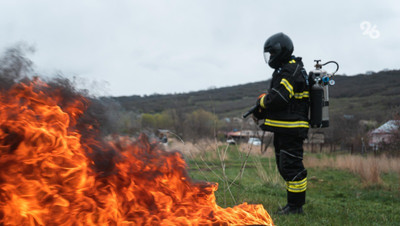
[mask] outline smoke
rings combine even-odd
[[[96,97],[90,93],[93,93],[86,89],[76,89],[77,85],[75,81],[65,77],[61,73],[49,78],[35,76],[34,65],[32,61],[28,58],[28,54],[32,54],[36,51],[34,47],[24,43],[18,43],[6,49],[0,57],[0,91],[4,92],[8,90],[16,84],[22,82],[27,83],[38,78],[48,84],[48,86],[45,91],[48,93],[58,94],[61,98],[58,103],[62,108],[79,99],[84,105],[85,111],[79,120],[76,126],[80,131],[84,132],[86,125],[91,125],[91,127],[105,135],[116,132],[116,124],[115,122],[118,118],[117,113],[121,108],[120,104],[115,99],[104,97]]]
[[[87,155],[93,160],[95,170],[104,174],[108,174],[113,172],[115,159],[118,156],[116,152],[104,142],[104,137],[117,132],[118,118],[118,114],[121,110],[121,106],[116,100],[106,97],[95,97],[88,89],[78,89],[75,81],[65,77],[61,74],[51,77],[42,77],[35,75],[34,66],[33,62],[27,56],[35,52],[33,47],[23,43],[19,43],[6,49],[0,57],[0,92],[4,94],[13,87],[21,83],[27,84],[37,81],[44,82],[46,85],[34,87],[39,92],[43,92],[56,99],[57,103],[65,113],[70,113],[70,106],[78,105],[83,110],[82,114],[77,116],[75,120],[72,116],[71,119],[70,129],[79,131],[82,135],[81,142],[88,146],[87,150],[93,150]],[[10,130],[9,139],[13,141],[20,139]],[[8,128],[2,128],[3,130]]]
[[[35,51],[33,47],[28,45],[24,43],[18,43],[13,46],[6,49],[0,57],[0,90],[7,90],[13,86],[21,78],[26,76],[33,71],[33,62],[25,55],[32,53]]]

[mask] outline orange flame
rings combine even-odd
[[[223,209],[216,204],[214,193],[217,189],[217,184],[209,183],[192,183],[186,172],[186,164],[178,152],[165,152],[149,142],[144,135],[133,143],[124,138],[118,142],[100,142],[88,135],[82,135],[75,127],[78,117],[83,114],[87,100],[81,97],[66,106],[61,107],[58,103],[63,101],[57,90],[52,90],[50,94],[45,83],[37,80],[28,84],[19,84],[0,96],[0,225],[7,225],[218,225],[247,225],[251,224],[272,225],[272,220],[262,205],[250,205],[245,203],[231,208]],[[104,162],[106,170],[99,170]]]

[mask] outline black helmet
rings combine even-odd
[[[273,35],[267,39],[264,45],[264,57],[266,62],[270,67],[274,68],[278,68],[284,63],[290,60],[292,54],[294,49],[293,44],[291,40],[288,36],[281,32]]]

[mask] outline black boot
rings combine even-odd
[[[276,214],[277,214],[285,209],[289,207],[289,204],[284,205],[286,206],[281,207],[275,212],[273,213]]]
[[[298,214],[303,214],[303,210],[301,206],[299,207],[291,206],[287,205],[280,210],[281,211],[276,212],[276,214],[281,215]]]
[[[297,214],[303,214],[303,209],[302,207],[305,203],[305,192],[295,193],[287,191],[287,198],[288,204],[276,212],[276,214],[280,215]]]

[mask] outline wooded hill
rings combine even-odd
[[[367,75],[363,74],[352,76],[335,76],[336,85],[330,87],[330,113],[334,115],[348,115],[367,120],[374,120],[379,122],[392,118],[390,114],[400,106],[400,70],[393,70],[389,71],[383,71]],[[253,106],[258,95],[266,91],[269,86],[270,80],[240,85],[180,94],[153,95],[147,96],[130,96],[114,97],[126,110],[141,113],[159,113],[167,109],[178,109],[184,112],[191,112],[197,109],[202,109],[216,114],[219,118],[230,117],[239,117],[252,106]]]

